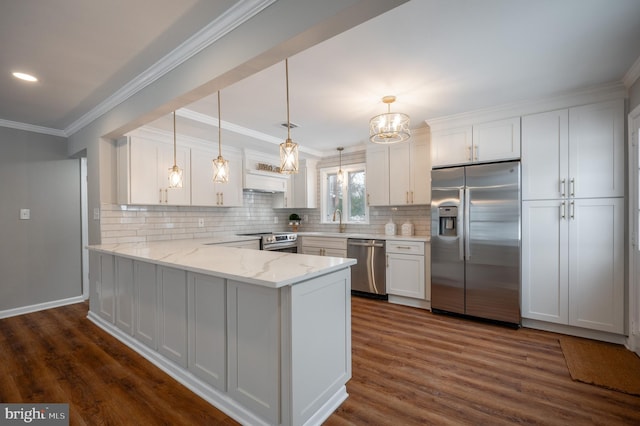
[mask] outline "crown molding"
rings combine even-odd
[[[631,88],[631,87],[640,77],[640,56],[636,60],[625,74],[622,80],[627,89]]]
[[[241,0],[223,14],[184,42],[157,62],[73,123],[64,129],[64,134],[70,136],[99,117],[118,105],[212,44],[278,0]]]
[[[67,134],[62,130],[40,126],[24,123],[0,119],[0,127],[4,127],[27,131],[55,136],[63,137],[67,138]]]
[[[479,123],[559,109],[615,99],[623,99],[628,97],[627,87],[620,81],[596,86],[592,86],[559,94],[547,98],[521,101],[447,116],[429,118],[424,121],[432,131],[466,126]]]
[[[284,140],[265,133],[253,130],[227,121],[221,120],[221,127],[226,130],[266,142],[279,146]],[[177,116],[190,119],[194,121],[213,126],[217,128],[218,124],[217,118],[212,117],[195,111],[184,108],[182,108],[176,111]],[[299,151],[316,157],[323,157],[323,152],[299,145]]]

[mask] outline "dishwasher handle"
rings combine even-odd
[[[362,242],[348,242],[347,244],[350,246],[354,246],[373,247],[384,247],[384,243],[376,242],[360,243]]]

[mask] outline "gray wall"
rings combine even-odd
[[[67,158],[67,142],[65,138],[0,127],[0,265],[0,317],[4,311],[78,296],[82,296],[81,255],[80,184],[80,160]],[[31,220],[19,220],[20,208],[28,208],[31,212]]]

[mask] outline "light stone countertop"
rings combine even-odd
[[[220,277],[272,288],[288,286],[356,264],[354,259],[255,250],[215,245],[220,243],[255,239],[250,237],[221,237],[217,238],[190,239],[140,243],[105,244],[89,246],[90,250],[208,275]]]

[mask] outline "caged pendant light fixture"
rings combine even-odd
[[[221,150],[221,111],[220,107],[221,103],[220,98],[220,90],[217,94],[218,96],[218,148],[219,154],[217,158],[213,160],[213,181],[217,183],[227,183],[229,178],[229,162],[222,157]]]
[[[298,144],[293,142],[290,135],[291,127],[289,105],[289,89],[288,66],[288,59],[285,59],[286,85],[287,122],[287,138],[285,142],[280,144],[280,161],[281,159],[280,173],[287,174],[294,174],[298,173]]]
[[[390,144],[404,141],[410,138],[409,120],[409,116],[403,113],[392,113],[390,110],[391,103],[395,102],[396,96],[386,96],[381,99],[388,107],[388,112],[371,118],[369,125],[370,129],[370,141],[379,144]]]
[[[169,188],[183,188],[183,180],[182,175],[183,171],[177,166],[176,159],[176,115],[174,110],[173,113],[173,137],[174,149],[173,153],[174,161],[173,166],[169,170]]]

